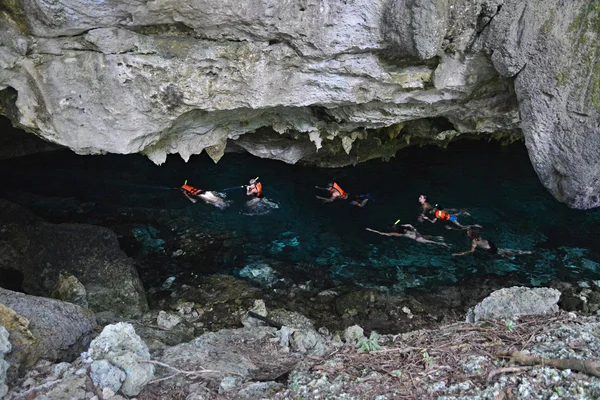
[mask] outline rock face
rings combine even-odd
[[[9,334],[4,326],[0,326],[0,398],[6,395],[8,391],[8,387],[5,383],[6,377],[6,373],[10,365],[3,359],[11,350],[11,344],[9,340]]]
[[[73,304],[51,299],[21,294],[0,288],[0,324],[9,331],[12,350],[5,358],[11,364],[12,375],[16,374],[17,370],[29,367],[41,358],[53,360],[74,359],[90,342],[92,333],[96,325],[95,319],[89,311]]]
[[[524,315],[548,315],[558,312],[558,301],[561,294],[557,289],[541,288],[512,287],[498,290],[494,292],[474,307],[467,315],[467,322],[476,322],[482,319],[499,319],[503,318],[514,319]]]
[[[127,396],[136,396],[154,376],[154,365],[142,362],[150,359],[149,349],[136,333],[132,325],[125,323],[118,323],[105,327],[100,335],[91,342],[87,355],[92,360],[91,371],[91,376],[95,386],[101,389],[109,388],[114,392],[120,391]]]
[[[89,225],[71,224],[50,224],[38,218],[19,206],[0,199],[0,222],[3,226],[0,236],[0,248],[4,249],[4,257],[0,255],[0,268],[19,270],[25,276],[22,285],[27,293],[42,296],[58,295],[63,294],[65,300],[73,301],[79,304],[87,303],[93,312],[109,311],[126,316],[135,316],[148,309],[144,291],[132,261],[121,250],[115,234],[108,229]],[[77,278],[68,285],[66,280],[70,276]],[[63,281],[59,279],[63,270],[69,274],[63,274]]]
[[[405,0],[325,2],[315,0],[246,2],[196,0],[109,2],[100,7],[94,2],[33,0],[25,2],[11,1],[0,11],[0,111],[21,127],[82,154],[101,153],[143,153],[159,164],[171,153],[178,153],[186,159],[205,150],[216,162],[228,146],[290,163],[307,162],[323,166],[347,165],[378,157],[388,158],[409,144],[444,143],[460,135],[520,139],[522,130],[534,166],[544,184],[560,200],[579,208],[598,207],[600,182],[598,125],[599,87],[595,71],[598,36],[596,22],[600,12],[598,0],[555,1],[551,0]]]

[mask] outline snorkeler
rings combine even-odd
[[[433,213],[433,218],[429,218],[425,216],[422,217],[432,223],[435,223],[438,219],[447,221],[451,222],[462,230],[463,229],[468,229],[472,227],[481,228],[483,227],[477,224],[469,225],[463,225],[458,222],[458,217],[442,210],[442,207],[437,204],[428,212]],[[449,226],[446,226],[447,229],[456,229]]]
[[[249,183],[250,184],[246,186],[246,193],[248,196],[252,196],[258,198],[262,198],[262,183],[257,181],[260,178],[256,177],[258,178],[250,179]]]
[[[187,184],[187,179],[180,189],[186,198],[193,203],[196,203],[198,198],[203,200],[205,203],[210,204],[222,209],[226,208],[230,203],[224,200],[225,195],[217,192],[209,191],[204,191]]]
[[[349,194],[342,189],[336,182],[331,182],[324,188],[316,186],[314,187],[318,189],[326,190],[330,193],[331,197],[327,198],[318,196],[315,197],[325,202],[331,202],[338,199],[344,199],[342,200],[348,199]]]
[[[429,244],[433,244],[449,248],[450,246],[443,242],[444,238],[440,236],[427,236],[421,235],[411,224],[406,224],[398,225],[399,220],[389,228],[390,232],[381,232],[370,228],[366,228],[366,230],[372,232],[385,236],[391,236],[404,237],[415,240],[420,243]],[[437,240],[430,240],[435,239]]]
[[[527,254],[531,254],[531,251],[525,251],[509,249],[498,249],[496,245],[490,240],[486,240],[482,238],[478,229],[472,227],[467,230],[467,234],[472,242],[471,249],[463,252],[457,253],[453,253],[452,256],[460,256],[472,253],[478,248],[485,250],[493,254],[497,254],[504,257],[511,257],[517,255]]]

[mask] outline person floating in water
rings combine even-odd
[[[187,184],[187,179],[180,189],[186,198],[193,203],[197,203],[197,199],[201,199],[206,203],[222,209],[226,208],[230,204],[224,199],[225,195],[221,193],[210,191],[204,191]]]
[[[459,223],[457,215],[453,215],[449,213],[442,210],[442,207],[437,204],[430,211],[431,214],[433,214],[433,218],[423,217],[431,223],[435,223],[438,219],[448,221],[452,223],[462,230],[463,229],[468,229],[472,227],[481,228],[483,227],[477,224],[469,225],[463,225]],[[446,226],[447,229],[456,229],[449,226]]]
[[[249,183],[250,184],[246,186],[246,195],[258,198],[262,198],[262,183],[257,180],[260,178],[256,177],[258,178],[250,179]]]
[[[246,208],[249,210],[244,214],[249,215],[264,215],[270,213],[271,209],[279,208],[278,204],[267,199],[263,197],[263,186],[261,182],[259,182],[259,177],[253,178],[255,179],[250,179],[249,183],[246,187],[246,195],[252,197],[251,199],[246,202]]]
[[[366,230],[372,232],[385,236],[389,236],[404,237],[415,240],[420,243],[429,244],[433,244],[449,248],[450,246],[443,242],[444,238],[440,236],[433,236],[421,235],[413,226],[409,224],[405,224],[399,225],[400,220],[399,220],[389,228],[389,232],[381,232],[370,228],[366,228]]]
[[[418,200],[421,205],[421,213],[418,218],[419,222],[421,222],[424,220],[430,220],[427,216],[427,215],[433,208],[427,201],[427,196],[421,194],[418,199]]]
[[[331,182],[324,188],[316,186],[314,187],[318,189],[326,190],[330,193],[331,197],[327,198],[326,197],[316,196],[316,198],[321,200],[324,202],[332,202],[339,199],[345,200],[349,198],[349,194],[342,189],[336,182]]]
[[[363,208],[367,203],[370,200],[374,201],[373,197],[369,194],[365,194],[361,195],[355,196],[355,200],[351,201],[350,204],[357,207]]]
[[[490,240],[486,240],[481,237],[479,229],[471,227],[467,230],[467,234],[472,242],[471,249],[463,252],[457,253],[452,254],[452,256],[460,256],[472,253],[478,248],[485,250],[493,254],[497,254],[504,257],[511,257],[517,255],[527,254],[531,254],[531,251],[525,251],[509,249],[500,249]]]

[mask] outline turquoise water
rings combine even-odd
[[[389,162],[373,161],[353,167],[329,169],[288,165],[277,161],[259,159],[246,154],[228,154],[216,165],[205,155],[195,156],[187,163],[172,155],[164,165],[156,166],[142,156],[79,156],[67,151],[41,154],[0,162],[0,173],[5,181],[0,191],[0,196],[22,203],[52,221],[52,208],[70,209],[75,213],[89,215],[89,222],[103,224],[102,215],[130,207],[182,210],[199,225],[214,232],[234,232],[244,239],[244,245],[231,250],[229,256],[214,262],[225,271],[236,271],[252,262],[276,260],[292,265],[300,263],[312,265],[332,278],[368,286],[385,286],[400,289],[451,284],[476,275],[510,275],[529,285],[542,285],[554,279],[571,280],[600,278],[600,210],[575,211],[554,200],[538,181],[522,143],[503,147],[495,143],[460,141],[444,149],[429,147],[404,150]],[[500,248],[527,250],[534,253],[509,259],[479,251],[462,257],[452,257],[451,253],[469,249],[470,242],[463,231],[448,231],[440,220],[435,224],[417,222],[419,207],[417,199],[420,193],[428,194],[431,203],[468,211],[472,216],[459,218],[463,224],[477,223],[483,226],[482,236],[493,241]],[[258,175],[264,186],[264,196],[280,206],[266,215],[248,215],[243,190],[235,189],[226,192],[231,206],[223,211],[201,202],[192,205],[176,190],[166,190],[180,185],[187,179],[189,184],[207,190],[218,190],[243,184]],[[451,249],[422,244],[405,238],[388,238],[365,231],[366,227],[383,230],[397,220],[414,225],[423,235],[443,235]],[[353,207],[342,201],[324,204],[314,198],[327,193],[314,189],[315,185],[324,186],[333,178],[351,194],[370,193],[374,199],[364,208]],[[150,236],[160,242],[164,232],[157,230]]]

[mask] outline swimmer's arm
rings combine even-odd
[[[372,232],[385,236],[398,236],[397,234],[387,233],[382,232],[369,228],[364,228],[368,231]]]
[[[323,187],[315,186],[316,189],[324,190],[328,190],[328,189]]]
[[[185,191],[183,192],[182,192],[187,199],[193,203],[196,203],[197,201],[198,200],[191,198]]]
[[[477,246],[477,244],[474,240],[472,243],[472,246],[470,250],[459,253],[453,253],[452,256],[460,256],[468,254],[474,252]]]
[[[335,200],[337,198],[333,196],[331,198],[327,198],[318,196],[316,196],[316,198],[322,200],[324,202],[331,202]]]
[[[401,226],[414,230],[412,231],[416,231],[416,228],[410,224],[404,224],[402,225]]]

